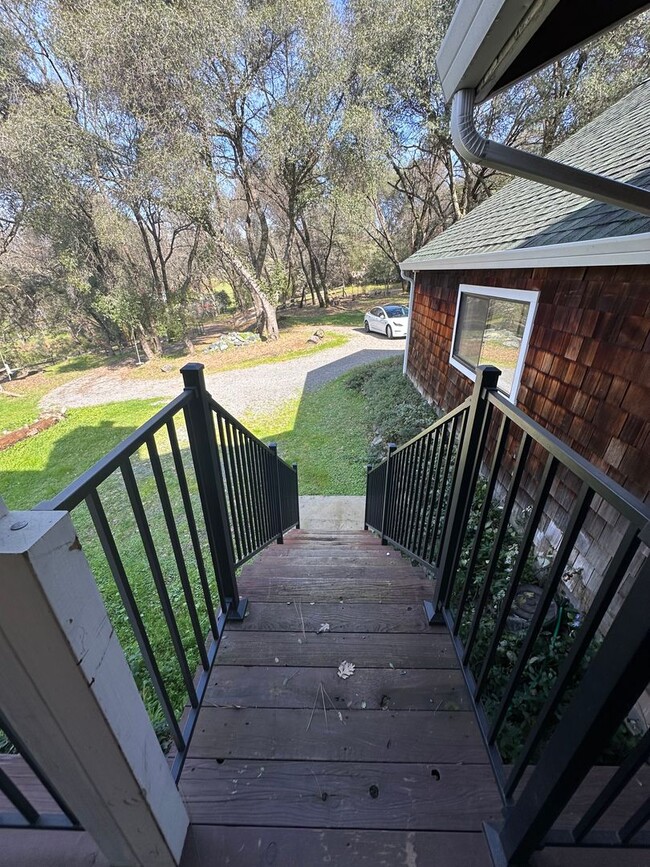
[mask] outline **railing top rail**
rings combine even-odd
[[[393,452],[393,456],[398,453],[404,450],[446,423],[450,421],[456,416],[463,412],[468,410],[471,403],[471,395],[463,402],[422,431],[400,446]],[[376,466],[371,472],[372,472],[384,463],[385,459]]]
[[[143,444],[192,399],[192,391],[184,391],[120,443],[106,455],[51,499],[42,502],[35,506],[34,510],[64,510],[69,511],[81,503],[90,491],[94,489],[111,475],[125,459],[137,451]]]
[[[650,507],[637,498],[601,471],[592,465],[583,457],[520,410],[499,394],[489,391],[488,399],[497,409],[514,422],[559,461],[593,489],[601,497],[616,508],[625,518],[641,528],[645,527],[650,521]]]
[[[211,396],[208,399],[211,409],[218,413],[241,432],[266,450],[271,451],[268,445],[257,437],[244,425],[230,413]],[[292,467],[278,456],[278,460],[288,468],[292,470]]]

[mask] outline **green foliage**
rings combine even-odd
[[[515,761],[540,713],[578,634],[583,616],[559,591],[555,596],[558,614],[553,621],[544,625],[528,659],[496,742],[503,760],[507,764]],[[523,538],[524,527],[529,513],[525,510],[510,520],[506,528],[492,583],[470,658],[470,664],[475,676],[479,674],[500,614]],[[497,711],[515,665],[526,631],[506,628],[499,642],[482,699],[488,718],[492,719]],[[459,635],[464,642],[467,638],[480,591],[483,586],[502,516],[502,505],[494,498],[489,507],[485,526],[475,559],[476,566],[470,580],[468,599],[461,621]],[[470,557],[487,491],[486,481],[481,478],[478,482],[466,530],[457,574],[452,592],[451,609],[456,612],[467,575]],[[582,677],[602,642],[597,635],[591,642],[544,738],[542,745],[547,742]],[[548,578],[548,563],[532,550],[523,565],[519,586],[531,585],[543,588]],[[603,763],[618,763],[637,739],[622,725],[599,761]]]
[[[28,509],[40,501],[52,497],[116,445],[160,408],[161,401],[148,400],[127,402],[71,411],[59,424],[0,453],[0,489],[11,509]],[[148,567],[146,557],[120,475],[116,472],[100,486],[99,491],[127,573],[172,702],[179,715],[186,700],[182,680]],[[72,512],[75,527],[116,631],[149,713],[163,740],[167,737],[163,718],[114,582],[85,506],[81,505]],[[131,459],[176,616],[191,670],[199,663],[189,617],[147,453],[144,447]],[[162,430],[156,437],[174,511],[179,516],[177,526],[184,552],[193,550],[166,433]],[[195,478],[189,461],[187,435],[182,420],[177,429],[195,514],[201,514]],[[202,627],[207,634],[208,623],[196,566],[192,557],[187,556],[187,567],[199,606]],[[199,522],[205,563],[214,593],[215,586],[206,539]],[[0,753],[4,749],[0,733]]]
[[[421,396],[410,382],[402,374],[402,358],[390,358],[388,360],[358,368],[347,378],[347,387],[363,396],[366,401],[366,410],[369,426],[372,432],[372,441],[368,453],[368,463],[377,464],[385,457],[387,444],[393,442],[400,446],[434,422],[438,416],[436,412]]]

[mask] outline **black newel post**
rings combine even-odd
[[[272,467],[272,474],[273,484],[276,492],[275,496],[277,507],[277,520],[278,524],[277,529],[277,544],[283,544],[283,521],[282,498],[280,479],[279,459],[277,452],[277,443],[270,443],[269,448],[273,454]]]
[[[397,447],[395,443],[389,443],[386,464],[386,469],[384,495],[382,510],[381,531],[381,544],[386,546],[387,542],[386,536],[388,514],[390,504],[389,500],[392,492],[392,482],[393,464],[391,458]]]
[[[369,501],[369,478],[372,468],[372,464],[366,464],[366,493],[365,500],[364,523],[364,531],[368,531],[368,523]]]
[[[298,476],[298,467],[297,463],[293,463],[292,468],[295,474],[295,492],[296,504],[295,502],[296,510],[297,521],[294,529],[300,529],[299,497]]]
[[[229,604],[228,619],[243,620],[248,600],[239,597],[235,573],[234,557],[223,481],[208,393],[205,386],[204,365],[199,363],[190,363],[181,368],[185,389],[193,392],[193,399],[184,409],[190,446],[215,574],[217,579],[222,604]]]
[[[446,523],[446,532],[440,561],[441,565],[433,602],[425,601],[424,606],[429,622],[440,619],[442,608],[447,605],[461,550],[466,525],[469,514],[488,429],[490,416],[488,391],[496,391],[501,370],[490,365],[477,368],[471,403],[459,446],[458,463],[454,488],[450,495],[449,518]]]

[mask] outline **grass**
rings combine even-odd
[[[0,433],[9,432],[34,422],[40,417],[39,403],[43,396],[55,388],[77,377],[84,372],[110,364],[104,356],[82,355],[56,363],[34,375],[2,384],[6,393],[0,393]]]
[[[44,499],[49,499],[160,409],[163,400],[126,402],[70,411],[66,418],[57,425],[0,453],[0,487],[11,509],[27,509]],[[172,703],[179,717],[187,700],[179,665],[175,656],[147,559],[120,474],[117,470],[99,486],[99,493],[118,547],[123,565],[142,617]],[[164,742],[168,736],[165,721],[111,573],[85,505],[81,504],[73,512],[74,524],[111,620],[155,728]],[[199,662],[197,647],[147,451],[143,446],[131,459],[167,589],[176,617],[191,672],[195,670]],[[187,521],[175,473],[166,431],[162,430],[155,435],[189,578],[197,605],[203,635],[207,634],[209,623]],[[202,556],[209,584],[216,600],[216,584],[202,521],[195,476],[191,464],[185,427],[179,419],[176,427],[201,544]]]
[[[29,509],[42,500],[50,498],[92,465],[158,410],[162,404],[160,400],[123,402],[69,411],[61,422],[34,437],[25,440],[0,453],[0,490],[10,509]]]
[[[314,391],[305,393],[302,398],[289,401],[278,410],[265,414],[249,414],[241,420],[257,436],[266,442],[276,441],[282,457],[289,461],[298,463],[300,494],[361,495],[365,490],[365,470],[368,445],[368,432],[364,399],[347,388],[348,374]]]

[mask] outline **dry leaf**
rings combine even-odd
[[[317,634],[323,633],[330,632],[330,624],[328,623],[321,623],[317,631]]]
[[[340,678],[346,679],[355,673],[355,665],[347,661],[343,661],[339,666],[337,673]]]
[[[361,703],[361,707],[362,709],[366,709],[367,705],[366,701],[362,701]]]
[[[274,661],[276,662],[274,663],[279,663],[279,658],[277,657],[275,657]]]

